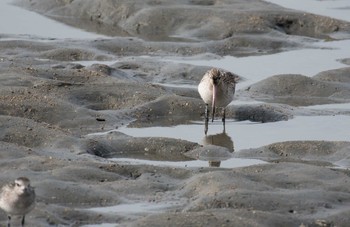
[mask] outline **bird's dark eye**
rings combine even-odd
[[[219,80],[219,78],[218,77],[214,77],[213,80],[214,84],[218,84]]]
[[[15,184],[17,185],[15,186],[20,187],[20,184],[18,183]]]

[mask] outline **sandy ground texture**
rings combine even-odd
[[[195,88],[163,85],[176,83],[197,84],[208,67],[160,61],[158,57],[202,54],[204,58],[221,56],[227,54],[238,56],[271,53],[308,46],[315,39],[332,39],[333,32],[349,32],[350,24],[339,20],[283,9],[275,5],[257,1],[164,1],[141,1],[33,0],[17,2],[21,5],[61,21],[107,34],[110,32],[118,37],[102,40],[54,40],[43,42],[34,38],[19,41],[16,36],[0,34],[0,83],[0,184],[23,175],[31,179],[37,195],[37,206],[27,217],[28,226],[79,226],[91,224],[114,223],[122,226],[348,226],[350,222],[350,171],[346,168],[338,168],[338,165],[349,166],[350,142],[314,141],[281,142],[255,149],[234,152],[233,156],[239,158],[254,158],[264,160],[266,164],[231,169],[207,167],[189,168],[121,163],[107,158],[132,158],[161,161],[192,161],[201,146],[196,143],[177,139],[152,137],[140,138],[132,137],[114,130],[129,123],[133,127],[176,125],[193,120],[202,120],[204,105]],[[349,115],[349,111],[329,110],[306,110],[299,106],[332,103],[346,103],[350,101],[350,66],[335,70],[326,71],[312,77],[300,75],[276,75],[236,92],[238,98],[252,98],[266,103],[230,106],[227,111],[228,118],[263,122],[287,120],[297,115],[315,116],[340,114]],[[101,63],[85,66],[77,61],[105,61],[118,59],[118,62],[109,66]],[[6,225],[6,214],[0,212],[1,225]],[[142,55],[153,56],[146,59]]]

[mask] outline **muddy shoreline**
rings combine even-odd
[[[228,150],[185,140],[161,137],[133,137],[117,131],[121,127],[173,126],[203,120],[204,105],[196,90],[196,85],[209,66],[197,66],[161,60],[162,57],[176,57],[195,56],[202,59],[220,58],[225,55],[240,56],[260,55],[302,48],[316,48],[313,43],[320,40],[334,40],[334,33],[349,33],[350,23],[326,17],[285,9],[275,5],[258,1],[150,1],[120,2],[108,1],[98,4],[94,1],[53,1],[34,0],[30,1],[15,1],[18,5],[64,22],[92,31],[111,35],[108,30],[118,37],[92,40],[63,40],[0,34],[0,184],[21,176],[27,176],[35,187],[38,199],[36,209],[28,215],[26,221],[29,226],[87,226],[95,224],[125,226],[347,226],[350,222],[349,141],[286,141],[252,149],[234,150],[233,142],[229,140]],[[236,104],[230,105],[227,110],[227,117],[236,121],[251,121],[260,124],[290,120],[297,116],[350,116],[349,110],[303,108],[310,105],[350,103],[350,67],[345,65],[341,69],[328,70],[311,77],[293,74],[275,75],[237,91],[237,101],[254,100],[260,103]],[[209,161],[209,156],[257,159],[264,160],[263,164],[236,168],[198,167],[182,167],[122,162],[110,158],[122,158],[168,162],[182,162],[195,160],[200,156]],[[6,225],[6,215],[0,211],[0,225]],[[210,12],[210,19],[203,20],[203,12]],[[180,13],[182,21],[171,20]],[[84,61],[94,61],[97,63],[84,65]],[[341,59],[346,64],[350,59]]]

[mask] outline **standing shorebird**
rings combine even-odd
[[[201,97],[206,104],[205,115],[205,134],[207,134],[209,117],[209,112],[208,105],[212,104],[211,105],[212,122],[214,120],[215,108],[223,108],[223,115],[222,120],[225,127],[225,109],[228,104],[234,99],[235,88],[239,78],[238,76],[230,72],[223,71],[216,68],[214,68],[206,72],[198,86],[198,91]]]
[[[30,180],[25,177],[21,177],[12,182],[11,182],[2,187],[0,194],[0,208],[6,212],[8,216],[8,227],[12,226],[11,225],[11,215],[19,215],[23,217],[21,223],[24,227],[25,219],[25,215],[33,209],[35,205],[35,193],[34,188],[30,186]]]

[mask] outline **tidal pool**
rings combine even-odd
[[[168,201],[164,202],[140,202],[120,204],[119,205],[104,207],[95,207],[86,209],[86,210],[96,212],[102,214],[108,214],[123,215],[127,215],[128,217],[135,216],[141,216],[144,214],[146,214],[164,212],[168,209],[171,208],[181,205],[185,202],[183,201]],[[103,224],[84,225],[81,227],[110,227],[119,226],[118,224],[114,223],[101,223]]]
[[[37,38],[50,39],[92,39],[107,38],[106,36],[89,32],[76,28],[72,27],[56,21],[49,18],[36,13],[21,8],[11,4],[14,0],[0,0],[0,34],[15,35],[21,35],[25,38],[32,38],[39,39]]]
[[[241,76],[245,79],[237,84],[238,89],[244,88],[252,84],[272,76],[280,74],[300,74],[311,77],[323,71],[345,67],[348,66],[340,62],[341,59],[350,58],[350,40],[331,41],[329,42],[321,41],[314,43],[315,49],[303,49],[287,51],[279,53],[267,55],[242,57],[226,56],[218,59],[206,60],[196,59],[196,57],[178,58],[168,58],[163,60],[174,62],[203,66],[209,66],[221,68],[231,71]]]
[[[107,213],[126,214],[124,213],[131,214],[151,213],[163,211],[168,208],[178,205],[178,202],[170,202],[170,201],[165,203],[159,202],[160,203],[156,202],[151,203],[151,202],[146,203],[146,202],[139,203],[121,204],[113,206],[105,207],[100,207],[88,208],[87,210],[96,212],[101,213]]]
[[[193,122],[193,124],[179,125],[172,127],[159,127],[137,128],[132,128],[124,127],[117,130],[131,136],[140,137],[166,137],[182,139],[202,144],[210,144],[211,140],[206,140],[208,136],[214,136],[218,139],[232,140],[235,151],[252,148],[256,148],[273,143],[287,141],[310,140],[343,141],[350,141],[350,136],[348,132],[350,127],[350,116],[341,115],[331,116],[296,116],[295,118],[285,121],[266,123],[259,123],[247,121],[239,121],[227,120],[224,132],[221,121],[218,120],[213,123],[209,123],[208,135],[204,135],[204,127],[203,122]]]
[[[211,166],[213,165],[208,161],[201,160],[185,161],[156,161],[136,159],[120,158],[111,158],[110,160],[118,162],[122,162],[131,165],[141,165],[139,164],[158,166],[168,167],[187,168],[197,168]],[[252,159],[234,158],[230,158],[226,160],[216,160],[213,157],[213,161],[215,161],[217,166],[214,167],[229,168],[234,168],[243,167],[260,164],[265,164],[268,163],[257,159]]]

